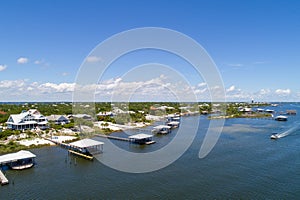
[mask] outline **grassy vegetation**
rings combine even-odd
[[[5,144],[0,144],[0,153],[6,153],[13,152],[26,149],[30,148],[23,145],[21,145],[15,142],[12,141],[10,142],[9,143],[4,145]]]

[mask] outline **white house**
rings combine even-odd
[[[6,123],[7,124],[7,128],[13,130],[21,130],[32,129],[36,127],[39,127],[40,129],[44,129],[48,128],[48,122],[47,118],[42,115],[38,110],[34,109],[31,109],[27,111],[23,111],[19,114],[11,114],[8,119]]]

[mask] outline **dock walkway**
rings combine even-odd
[[[128,138],[114,136],[99,134],[94,135],[97,137],[101,137],[104,138],[117,140],[129,142],[129,143],[144,144],[148,145],[156,143],[152,140],[148,139],[150,138],[152,139],[152,135],[143,134],[139,134],[131,136]],[[147,140],[146,138],[146,141],[144,141],[145,139],[144,137],[146,136]],[[142,138],[139,137],[142,136]]]
[[[96,134],[95,136],[105,138],[117,140],[125,141],[130,142],[129,138],[126,138],[113,136],[100,134]]]
[[[0,169],[0,181],[1,185],[5,185],[9,183],[9,181],[8,180],[2,172]]]

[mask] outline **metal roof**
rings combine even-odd
[[[35,158],[37,156],[29,151],[23,150],[20,151],[15,153],[12,153],[0,156],[0,163],[7,163],[23,159],[31,158]]]
[[[171,129],[171,127],[166,125],[159,125],[152,128],[156,129]]]
[[[94,146],[103,145],[104,143],[102,142],[90,139],[82,139],[84,140],[80,140],[69,144],[80,148],[85,148]]]
[[[181,123],[177,121],[170,121],[172,122],[168,122],[168,124],[177,125]]]
[[[153,135],[146,134],[140,133],[142,134],[138,134],[130,136],[128,137],[131,139],[145,139],[153,137]]]

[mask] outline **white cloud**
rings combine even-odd
[[[23,80],[2,80],[4,81],[0,81],[0,88],[17,88],[21,87],[25,85],[25,81]]]
[[[259,92],[260,95],[264,95],[272,93],[271,92],[271,90],[269,89],[261,89]]]
[[[232,67],[240,67],[245,66],[243,64],[239,63],[234,63],[230,64],[226,64],[229,66]]]
[[[230,86],[226,91],[227,92],[231,92],[235,90],[236,89],[234,85]]]
[[[201,82],[203,83],[200,83],[196,86],[201,87],[207,86],[207,83],[205,82]]]
[[[0,65],[0,72],[5,70],[7,67],[7,65]]]
[[[29,80],[4,80],[0,81],[0,101],[72,101],[73,93],[75,90],[83,93],[83,99],[85,98],[84,94],[93,94],[96,101],[128,101],[181,101],[185,100],[188,101],[196,96],[197,100],[202,101],[210,101],[212,95],[216,96],[221,87],[213,87],[209,90],[205,84],[200,83],[193,86],[179,81],[177,82],[173,82],[165,76],[156,76],[158,77],[146,80],[134,81],[127,81],[124,77],[111,79],[103,81],[98,84],[79,85],[74,83],[32,82]],[[268,89],[261,89],[255,92],[243,91],[235,85],[232,85],[226,88],[226,99],[229,101],[246,101],[250,102],[253,97],[255,101],[300,101],[300,91],[293,91],[290,89],[278,89],[274,90]],[[94,99],[87,99],[89,101],[94,101]]]
[[[41,60],[37,60],[33,62],[35,63],[34,64],[38,65],[43,63],[43,61]]]
[[[24,64],[28,63],[29,59],[25,57],[21,57],[17,59],[17,63],[20,64]]]
[[[63,72],[62,75],[63,76],[68,76],[68,73],[67,72]]]
[[[257,61],[253,63],[253,64],[257,65],[269,63],[266,61]]]
[[[51,93],[55,92],[54,93],[58,92],[62,93],[63,92],[72,92],[74,91],[75,83],[62,83],[58,84],[54,83],[48,83],[50,82],[46,83],[45,83],[38,86],[38,90],[39,89],[43,92]]]
[[[90,63],[93,63],[101,61],[103,59],[100,57],[94,56],[90,56],[86,58],[86,61]]]
[[[289,89],[277,89],[275,92],[276,94],[281,95],[290,95],[291,94],[291,90]]]

